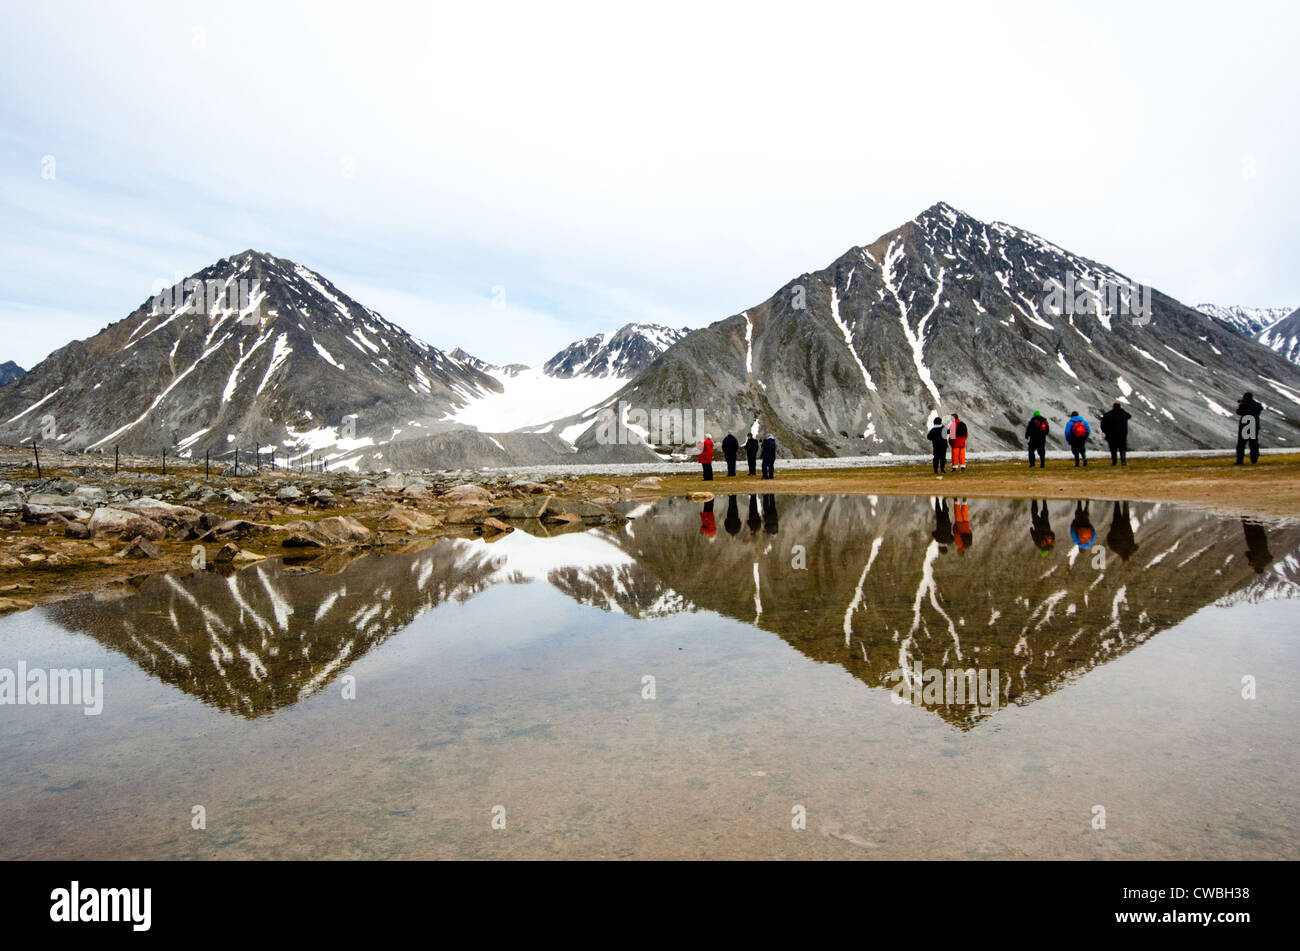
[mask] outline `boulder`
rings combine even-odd
[[[136,536],[116,557],[121,558],[132,558],[139,559],[143,558],[156,559],[162,556],[161,550],[150,540],[142,536]]]
[[[429,532],[439,526],[439,520],[432,516],[417,510],[402,507],[394,506],[379,516],[378,523],[378,528],[385,531],[416,533]]]
[[[279,500],[284,501],[292,501],[301,497],[302,493],[296,486],[288,485],[281,488],[275,493],[275,497]]]
[[[488,510],[487,515],[500,519],[539,519],[552,510],[556,499],[552,496],[541,496],[518,501],[514,501],[494,506]]]
[[[657,476],[649,476],[640,479],[633,483],[633,489],[656,490],[662,488],[662,479]]]
[[[316,547],[320,548],[343,547],[368,544],[372,539],[372,534],[369,529],[351,517],[345,516],[336,516],[313,522],[295,521],[281,527],[289,533],[281,543],[287,547]]]
[[[449,502],[460,503],[489,503],[492,499],[491,493],[481,486],[474,484],[456,485],[443,494],[442,499]]]
[[[492,534],[507,533],[513,531],[512,527],[495,518],[489,517],[482,522],[482,531],[484,535]]]
[[[187,506],[171,504],[152,497],[142,497],[120,504],[119,509],[142,514],[161,525],[192,528],[198,525],[203,513],[196,509]]]
[[[141,536],[148,539],[159,539],[166,536],[166,528],[146,515],[117,508],[103,506],[96,509],[89,519],[88,528],[93,536],[111,535],[126,536]]]
[[[443,512],[443,520],[447,525],[466,524],[476,524],[482,521],[489,513],[486,505],[480,504],[465,504],[451,506]]]

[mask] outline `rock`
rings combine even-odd
[[[132,512],[137,512],[162,525],[190,528],[197,526],[203,513],[196,509],[187,506],[175,505],[147,496],[120,504],[120,509]]]
[[[159,539],[165,537],[166,531],[162,525],[143,514],[110,507],[104,506],[96,509],[89,519],[88,527],[92,535],[99,536],[108,534],[123,536],[142,536],[149,539]]]
[[[351,517],[345,516],[335,516],[314,522],[298,521],[291,522],[281,527],[290,533],[281,543],[287,547],[342,547],[366,544],[372,540],[372,534],[369,529]]]
[[[376,483],[378,489],[385,490],[395,490],[399,491],[407,485],[406,478],[402,473],[393,473]]]
[[[506,533],[513,531],[513,528],[496,518],[488,517],[482,523],[482,531],[485,535],[489,534]]]
[[[410,498],[424,498],[428,497],[430,493],[427,485],[421,482],[409,484],[402,490],[402,496]]]
[[[211,529],[214,533],[223,537],[232,538],[241,538],[265,534],[274,530],[275,526],[268,524],[239,519],[219,520]]]
[[[480,522],[489,514],[486,506],[482,504],[452,505],[442,513],[444,521],[447,525],[463,524],[476,524]]]
[[[291,485],[287,485],[279,489],[275,494],[275,498],[282,501],[292,501],[301,497],[303,493],[296,487]]]
[[[89,526],[81,522],[75,521],[67,521],[64,528],[65,537],[85,540],[91,538],[91,532]]]
[[[221,473],[224,476],[235,476],[244,477],[257,475],[259,470],[254,466],[240,462],[237,467],[232,464],[225,467]]]
[[[240,565],[265,560],[265,556],[243,550],[232,543],[226,543],[213,558],[213,564],[229,564]]]
[[[84,501],[93,502],[101,502],[107,500],[107,493],[105,489],[94,486],[80,486],[71,494],[75,497]]]
[[[0,612],[5,612],[17,610],[24,610],[32,607],[33,603],[23,599],[4,597],[0,597]]]
[[[466,484],[453,487],[443,494],[442,499],[449,502],[478,503],[489,503],[492,499],[491,493],[481,486],[474,484]]]
[[[543,517],[552,507],[555,500],[553,496],[529,498],[525,500],[509,502],[495,506],[488,510],[488,515],[501,519],[534,519]]]
[[[21,511],[25,503],[23,495],[17,491],[13,491],[0,495],[0,511],[11,512]]]
[[[116,557],[121,558],[143,558],[156,559],[162,557],[162,552],[153,542],[142,536],[136,536]]]
[[[394,506],[379,516],[378,525],[380,530],[413,533],[419,533],[433,531],[439,524],[439,520],[432,516],[417,510]]]
[[[634,482],[632,488],[637,489],[655,490],[662,487],[662,479],[657,476],[648,476]]]
[[[707,502],[714,499],[714,495],[709,492],[700,491],[690,492],[689,501],[694,502]]]

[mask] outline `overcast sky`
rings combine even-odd
[[[88,337],[143,303],[156,280],[184,275],[249,246],[298,261],[437,347],[461,346],[493,362],[539,363],[571,340],[636,319],[697,328],[762,301],[782,285],[944,200],[980,218],[1015,223],[1185,301],[1300,306],[1300,88],[1294,56],[1300,6],[1293,3],[976,3],[600,4],[192,3],[41,3],[6,3],[0,49],[0,355],[29,367],[71,339]]]

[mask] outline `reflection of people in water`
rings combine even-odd
[[[711,499],[705,503],[700,515],[701,521],[700,533],[713,538],[716,534],[716,525],[714,511],[714,500]]]
[[[763,524],[765,531],[769,534],[774,535],[778,533],[778,515],[776,503],[776,498],[774,494],[765,494],[763,497]]]
[[[936,498],[934,502],[935,522],[935,529],[931,536],[940,546],[940,552],[947,552],[947,546],[954,542],[952,525],[946,499]]]
[[[972,547],[973,535],[971,527],[968,505],[965,501],[954,500],[954,532],[958,554],[963,555]]]
[[[728,505],[724,521],[724,526],[727,533],[734,536],[739,532],[741,525],[736,495],[730,495],[728,498]]]
[[[1242,517],[1242,523],[1248,548],[1246,555],[1248,561],[1257,573],[1262,573],[1267,566],[1273,561],[1273,556],[1269,550],[1266,530],[1260,522]]]
[[[1040,552],[1040,557],[1046,557],[1053,548],[1055,539],[1054,531],[1051,526],[1047,502],[1043,499],[1041,513],[1040,513],[1038,500],[1031,500],[1031,538]]]
[[[757,495],[751,495],[749,501],[749,507],[747,523],[749,530],[753,533],[757,533],[762,525],[762,520],[759,511]]]
[[[1130,516],[1129,503],[1116,501],[1113,505],[1112,522],[1106,538],[1106,544],[1109,549],[1120,555],[1123,560],[1127,561],[1139,547],[1135,540]]]
[[[1088,510],[1088,502],[1080,500],[1076,502],[1076,511],[1070,527],[1071,539],[1080,550],[1089,550],[1095,539],[1095,530],[1090,520]]]

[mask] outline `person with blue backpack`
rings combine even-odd
[[[1087,467],[1086,444],[1091,432],[1089,423],[1075,410],[1067,420],[1064,427],[1065,437],[1073,455],[1075,467],[1079,466],[1081,460],[1084,467]]]

